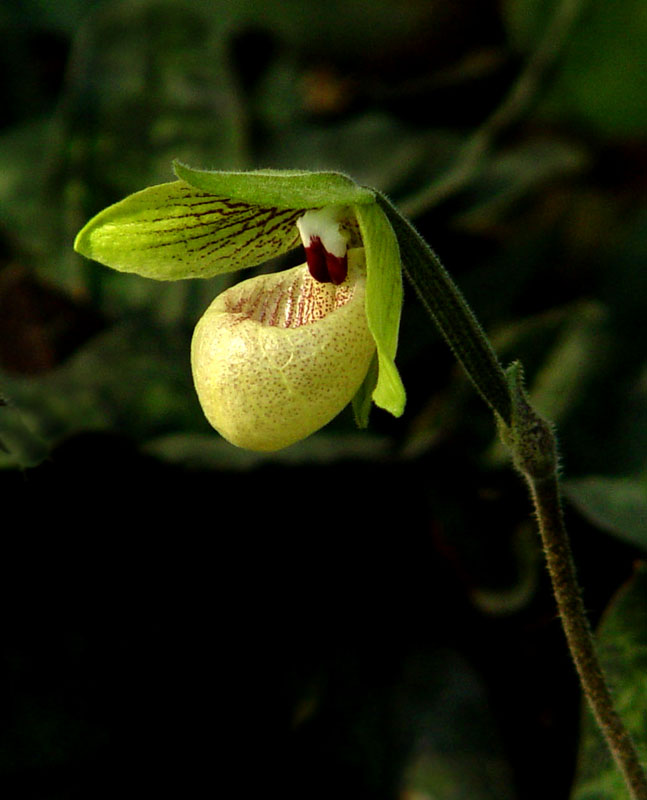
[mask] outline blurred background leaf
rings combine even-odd
[[[559,61],[554,77],[540,105],[540,112],[546,119],[556,119],[594,130],[602,136],[633,136],[643,134],[647,123],[647,109],[644,99],[647,89],[647,76],[644,69],[644,45],[647,38],[647,17],[642,0],[623,0],[610,4],[604,0],[586,0],[576,30]],[[513,42],[522,51],[529,51],[559,4],[557,0],[506,0],[504,17]]]
[[[415,740],[404,770],[402,800],[432,800],[436,797],[458,800],[470,797],[476,800],[504,800],[514,797],[510,771],[498,740],[495,723],[489,712],[487,696],[478,678],[464,661],[452,652],[441,652],[423,657],[407,665],[407,676],[400,708],[404,720],[415,720]]]
[[[647,482],[644,477],[624,477],[606,478],[602,476],[588,476],[583,478],[567,482],[566,491],[570,500],[599,527],[626,539],[644,550],[647,549]]]

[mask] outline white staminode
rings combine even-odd
[[[318,238],[326,251],[341,259],[347,252],[349,235],[339,227],[346,210],[343,206],[328,206],[321,209],[309,210],[301,217],[296,222],[304,247],[309,247],[313,238]]]

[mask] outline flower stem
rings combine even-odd
[[[618,768],[621,772],[633,800],[647,800],[647,776],[643,770],[632,738],[615,709],[613,700],[598,657],[594,637],[588,622],[577,581],[569,540],[564,524],[557,477],[554,473],[545,478],[526,477],[535,508],[548,568],[559,612],[571,655],[577,670],[584,693]]]
[[[383,195],[378,195],[378,200],[394,228],[407,274],[431,316],[480,393],[494,411],[502,440],[510,450],[514,464],[528,484],[534,505],[557,606],[569,649],[585,695],[633,800],[647,800],[647,776],[643,770],[630,734],[616,710],[598,655],[595,642],[582,601],[561,508],[555,436],[552,427],[531,406],[524,388],[523,371],[519,363],[514,363],[504,372],[479,323],[458,289],[435,255],[412,226]]]
[[[523,383],[523,371],[520,364],[515,363],[506,371],[513,409],[511,424],[499,423],[501,437],[510,450],[516,467],[526,480],[533,501],[553,591],[570,653],[579,676],[581,687],[618,768],[623,776],[632,800],[647,800],[647,776],[642,767],[631,736],[616,710],[599,658],[594,637],[587,618],[576,576],[576,572],[562,511],[558,475],[557,448],[552,426],[541,417],[529,403]]]

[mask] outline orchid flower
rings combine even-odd
[[[208,421],[232,444],[256,451],[278,450],[304,438],[327,424],[352,400],[359,425],[366,426],[371,402],[397,416],[404,412],[405,394],[395,363],[402,299],[401,260],[397,237],[374,192],[341,174],[275,171],[213,172],[197,170],[175,163],[177,181],[146,188],[103,210],[79,232],[75,244],[76,251],[115,269],[159,280],[197,279],[256,266],[303,244],[307,262],[290,270],[260,275],[234,285],[216,298],[196,326],[191,347],[192,369],[197,395]]]

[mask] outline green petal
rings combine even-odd
[[[334,172],[311,172],[291,170],[262,170],[242,172],[210,171],[193,169],[176,161],[173,167],[177,176],[194,187],[213,194],[249,203],[286,209],[309,209],[332,205],[356,205],[371,204],[375,202],[375,193],[367,187],[362,187],[346,175]]]
[[[300,244],[296,221],[304,210],[276,208],[212,195],[181,180],[146,188],[105,209],[88,222],[78,235],[74,246],[79,253],[120,271],[129,272],[160,280],[173,280],[198,277],[208,278],[216,274],[258,265]]]
[[[352,403],[353,412],[356,424],[358,428],[363,429],[368,427],[371,409],[373,400],[372,396],[377,382],[378,366],[377,355],[375,354],[362,384],[353,398]]]
[[[406,394],[394,360],[397,349],[400,319],[403,299],[401,258],[396,236],[385,214],[377,204],[359,205],[354,208],[359,224],[365,250],[367,269],[366,308],[369,327],[377,345],[379,370],[377,384],[373,393],[373,400],[378,406],[387,410],[395,416],[400,416],[403,412],[406,400]]]

